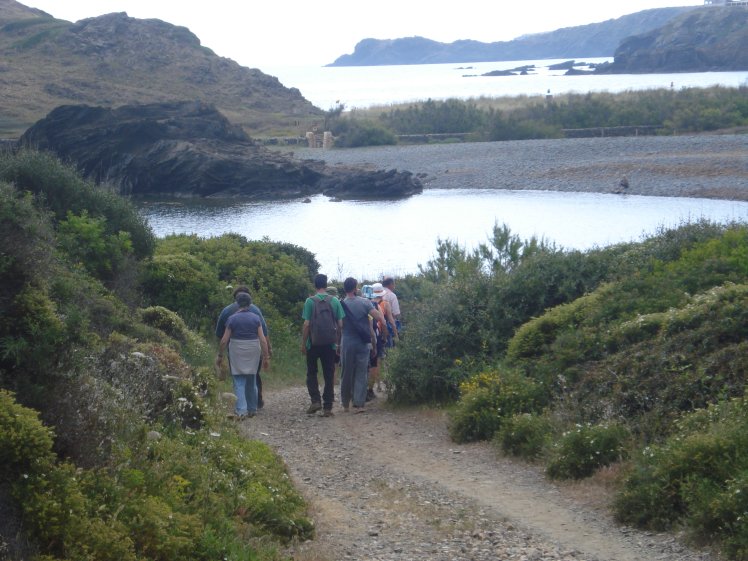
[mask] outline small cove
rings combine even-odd
[[[536,235],[567,249],[584,249],[640,239],[658,229],[704,218],[719,222],[748,221],[748,202],[725,200],[570,192],[473,189],[426,189],[422,195],[399,201],[353,201],[333,202],[323,195],[312,197],[310,203],[297,200],[259,202],[187,200],[140,202],[140,210],[159,238],[177,232],[209,237],[233,231],[250,239],[267,238],[299,245],[315,253],[323,269],[331,278],[341,279],[348,275],[370,279],[386,274],[400,275],[415,272],[434,255],[438,239],[449,239],[469,248],[487,241],[494,223],[507,224],[513,233],[525,238]]]

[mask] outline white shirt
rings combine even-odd
[[[400,316],[400,311],[398,299],[395,293],[389,289],[385,287],[385,293],[382,298],[390,304],[391,309],[393,316],[397,317]]]

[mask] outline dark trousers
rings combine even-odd
[[[307,369],[307,379],[306,377],[308,392],[312,403],[318,403],[322,402],[324,409],[332,409],[334,398],[334,382],[335,362],[336,352],[332,345],[324,345],[316,346],[312,345],[307,351],[306,355]],[[321,363],[324,382],[323,394],[321,399],[318,380],[318,359]]]
[[[260,374],[262,367],[262,359],[260,361],[256,375],[256,382],[257,392],[258,404],[260,407],[263,405],[262,392],[262,382]]]

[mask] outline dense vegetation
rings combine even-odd
[[[346,147],[395,143],[398,135],[412,135],[418,141],[423,134],[442,134],[448,141],[450,135],[475,141],[515,140],[565,137],[565,130],[606,128],[605,135],[632,134],[631,130],[620,131],[615,127],[652,127],[647,133],[670,134],[711,131],[748,125],[748,87],[737,88],[716,87],[708,88],[658,89],[613,94],[607,93],[568,94],[550,97],[521,97],[470,100],[449,99],[444,101],[429,100],[406,105],[353,111],[341,114],[340,108],[327,114],[330,128],[338,139],[335,144]],[[600,131],[591,131],[587,135],[601,135]]]
[[[731,559],[748,559],[748,523],[745,519],[747,406],[745,387],[748,359],[748,226],[699,222],[660,232],[646,240],[583,252],[566,251],[532,240],[520,240],[505,228],[496,227],[491,242],[470,252],[448,241],[439,243],[436,256],[421,268],[420,274],[397,283],[407,297],[407,333],[391,360],[388,381],[392,399],[405,403],[439,403],[450,404],[450,434],[456,442],[491,439],[502,452],[543,463],[550,478],[585,478],[604,466],[615,465],[621,481],[614,509],[621,521],[659,530],[676,526],[688,528],[694,540],[719,544]]]
[[[279,543],[314,534],[304,506],[277,459],[265,445],[241,438],[226,420],[212,369],[212,323],[237,283],[248,284],[271,325],[275,370],[298,371],[298,309],[319,266],[310,252],[294,245],[227,235],[210,239],[179,235],[157,241],[130,204],[106,189],[93,186],[50,156],[31,152],[0,155],[0,499],[10,507],[0,531],[0,547],[9,559],[77,560],[100,559],[280,559]],[[660,232],[644,241],[584,251],[567,251],[538,239],[523,240],[497,224],[488,242],[471,251],[445,239],[419,273],[397,281],[407,325],[402,343],[393,350],[386,379],[392,402],[448,404],[451,436],[457,443],[490,438],[501,451],[545,464],[549,478],[583,478],[608,465],[621,476],[614,509],[621,521],[656,530],[685,526],[696,540],[719,544],[731,559],[748,560],[748,521],[745,517],[748,418],[745,391],[748,351],[748,226],[699,222]]]
[[[227,285],[251,281],[256,301],[272,319],[273,335],[281,349],[290,329],[289,302],[298,304],[318,266],[313,256],[297,246],[227,236],[206,241],[180,235],[158,243],[133,207],[119,196],[81,180],[73,169],[42,153],[0,154],[0,481],[3,518],[0,528],[0,549],[3,559],[90,560],[280,559],[280,544],[291,539],[312,537],[313,528],[301,499],[274,453],[266,445],[243,439],[225,417],[226,406],[217,400],[221,389],[213,372],[213,322],[230,297]]]

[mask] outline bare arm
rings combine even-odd
[[[385,306],[385,315],[389,323],[392,327],[393,333],[393,337],[395,340],[399,340],[396,323],[394,316],[392,313],[391,305],[388,302]]]
[[[306,354],[307,350],[306,347],[306,343],[309,338],[310,324],[309,320],[305,320],[302,329],[301,346],[301,350],[302,354]]]
[[[261,325],[258,329],[258,339],[259,339],[262,352],[262,364],[264,370],[268,370],[269,366],[270,352],[269,346],[267,338],[264,334]]]
[[[223,356],[231,336],[231,329],[227,327],[219,343],[219,347],[215,364],[220,374],[223,361]]]
[[[386,324],[386,319],[384,315],[381,311],[375,308],[374,308],[369,311],[370,315],[375,319],[384,324]]]

